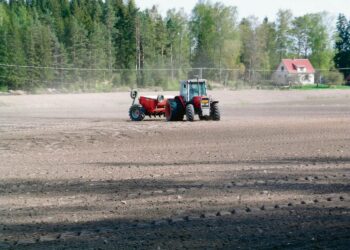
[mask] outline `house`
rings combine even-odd
[[[274,73],[273,78],[274,82],[279,85],[300,85],[315,84],[315,70],[312,65],[308,59],[283,59],[277,69]]]

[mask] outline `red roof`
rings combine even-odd
[[[283,59],[282,62],[289,73],[295,73],[299,72],[296,70],[299,68],[306,68],[306,72],[304,73],[315,73],[315,70],[312,65],[308,59]]]

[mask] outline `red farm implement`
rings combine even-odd
[[[130,107],[129,112],[130,119],[133,121],[142,121],[145,117],[146,116],[152,117],[152,116],[156,117],[158,116],[160,117],[165,115],[165,109],[167,101],[164,97],[163,95],[153,96],[140,96],[138,100],[138,103],[136,103],[136,98],[137,100],[138,93],[136,90],[132,90],[130,94],[130,95],[133,100],[132,106]]]

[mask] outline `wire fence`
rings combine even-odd
[[[216,88],[231,88],[235,89],[246,88],[276,88],[298,86],[308,84],[318,84],[335,85],[350,84],[350,68],[330,70],[319,70],[309,73],[305,72],[291,73],[279,71],[212,68],[172,68],[150,69],[105,69],[62,67],[16,65],[0,64],[0,86],[8,86],[9,89],[14,88],[21,89],[44,88],[49,88],[73,90],[108,90],[119,87],[138,88],[157,87],[167,90],[173,90],[178,89],[178,84],[180,80],[196,78],[203,78],[208,80],[209,87]]]

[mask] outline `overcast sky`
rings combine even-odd
[[[336,16],[340,13],[343,13],[349,17],[350,15],[350,0],[274,0],[220,0],[219,2],[238,7],[239,18],[246,17],[252,15],[259,17],[261,20],[266,16],[271,20],[275,19],[276,14],[279,9],[290,9],[296,17],[308,13],[312,13],[326,11]],[[136,5],[142,9],[150,8],[154,5],[158,6],[161,13],[165,16],[167,9],[176,8],[178,9],[183,7],[188,14],[190,14],[192,9],[199,0],[136,0]]]

